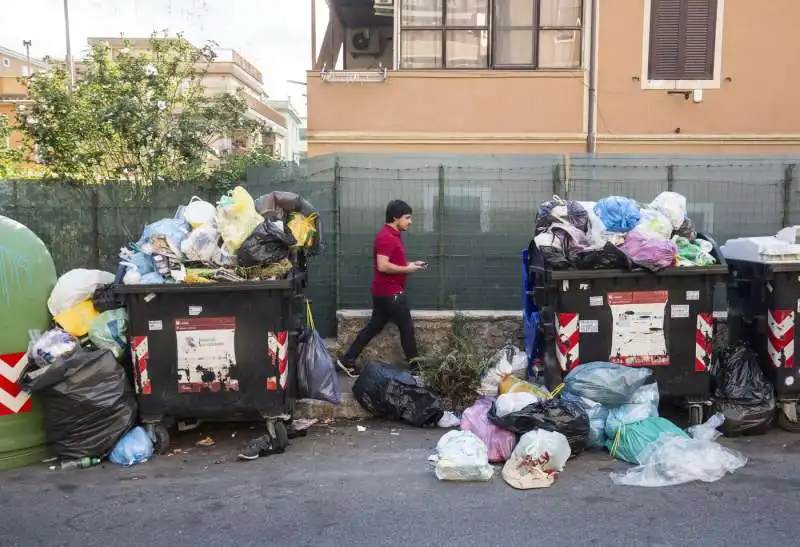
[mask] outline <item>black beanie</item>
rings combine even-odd
[[[401,200],[393,200],[387,205],[386,212],[386,223],[389,224],[394,222],[405,215],[412,215],[412,208],[405,202]]]

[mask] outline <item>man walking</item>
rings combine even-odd
[[[348,375],[355,376],[355,361],[370,341],[380,333],[388,322],[394,323],[400,331],[401,344],[407,359],[412,366],[418,354],[413,322],[405,290],[406,276],[425,268],[425,262],[407,262],[404,245],[401,236],[403,232],[408,231],[412,223],[412,209],[405,201],[396,200],[389,203],[386,210],[385,225],[376,236],[373,246],[373,279],[371,289],[373,300],[372,316],[368,323],[359,333],[350,347],[337,363]]]

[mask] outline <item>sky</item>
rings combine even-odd
[[[305,87],[288,83],[287,79],[305,81],[305,72],[311,65],[311,0],[67,0],[69,4],[70,34],[73,56],[80,57],[87,47],[87,37],[149,36],[151,32],[167,30],[171,34],[182,32],[186,38],[199,46],[212,39],[222,48],[234,49],[259,68],[264,76],[265,90],[272,100],[290,97],[299,110],[305,112]],[[57,58],[66,58],[66,45],[63,0],[0,0],[3,5],[2,12],[3,21],[0,25],[0,45],[24,53],[23,40],[32,40],[31,56],[38,58],[48,55]],[[319,43],[327,24],[327,7],[324,0],[315,0],[317,4],[317,34]]]

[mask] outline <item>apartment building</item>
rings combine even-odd
[[[301,131],[305,129],[305,118],[302,117],[289,98],[285,100],[271,100],[267,102],[272,108],[284,116],[286,120],[286,136],[282,159],[288,162],[299,163],[304,156],[305,151],[301,139]]]
[[[13,125],[18,107],[29,102],[29,97],[26,85],[20,81],[20,78],[26,77],[35,72],[47,70],[47,64],[40,60],[34,58],[30,58],[25,54],[0,46],[0,115],[5,115]],[[12,133],[9,145],[14,148],[21,146],[22,136],[17,133]]]
[[[308,155],[347,151],[372,152],[545,153],[583,152],[614,153],[782,154],[800,152],[800,108],[795,97],[800,86],[800,72],[782,60],[800,51],[800,35],[795,28],[800,12],[800,1],[788,0],[329,0],[330,18],[322,43],[315,45],[314,69],[308,72]]]

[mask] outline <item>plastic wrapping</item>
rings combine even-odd
[[[658,408],[659,404],[659,392],[657,384],[653,383],[644,385],[637,390],[631,398],[629,403],[610,409],[605,426],[605,435],[610,438],[615,437],[617,431],[622,424],[628,424],[643,420],[647,418],[659,416]]]
[[[498,395],[498,388],[501,381],[506,377],[510,375],[520,379],[525,379],[527,368],[527,355],[514,346],[509,345],[497,352],[493,360],[493,364],[483,377],[478,391],[482,396],[489,397],[494,397]]]
[[[183,219],[194,229],[208,224],[214,221],[216,214],[216,209],[214,205],[194,195],[187,206],[183,208],[182,215]]]
[[[110,352],[100,350],[91,352],[79,351],[62,362],[27,373],[22,382],[23,388],[38,395],[44,410],[47,439],[52,446],[55,455],[63,459],[77,459],[85,457],[105,457],[114,447],[120,438],[133,426],[137,416],[137,404],[125,372]]]
[[[140,248],[144,248],[153,243],[155,238],[164,238],[168,242],[169,246],[174,252],[179,253],[181,248],[182,243],[189,233],[190,227],[185,221],[177,219],[163,219],[146,226],[137,245]]]
[[[274,222],[266,221],[257,227],[239,248],[236,254],[238,264],[243,267],[264,266],[275,263],[287,257],[291,248],[296,242],[293,236],[284,232]]]
[[[603,199],[597,202],[594,208],[594,212],[602,222],[608,232],[626,233],[633,229],[640,221],[640,212],[638,204],[629,198],[617,196],[612,196]]]
[[[99,270],[73,269],[62,275],[58,280],[50,295],[47,303],[50,313],[55,317],[91,298],[97,289],[106,285],[114,283],[115,278],[113,274]]]
[[[757,354],[746,345],[740,344],[730,349],[718,359],[712,371],[712,377],[714,384],[714,406],[717,411],[724,415],[723,432],[726,436],[733,436],[766,433],[774,418],[776,407],[774,388],[766,378],[760,366]]]
[[[297,377],[298,397],[326,401],[337,405],[341,403],[341,390],[334,364],[322,338],[313,327],[304,329],[299,339]]]
[[[609,407],[618,406],[627,402],[633,395],[652,375],[652,370],[645,368],[633,368],[606,362],[595,362],[578,366],[568,373],[564,380],[565,389],[570,392]]]
[[[219,247],[220,234],[214,222],[197,227],[184,240],[181,246],[181,250],[188,260],[197,262],[212,263],[216,252]]]
[[[128,324],[128,312],[123,308],[102,312],[93,322],[89,331],[89,338],[94,345],[99,349],[106,349],[112,352],[117,359],[121,358],[125,352],[128,346],[127,332]]]
[[[244,242],[264,220],[256,211],[255,204],[249,193],[243,187],[236,187],[218,202],[216,218],[217,226],[224,243],[225,250],[231,255],[235,255]]]
[[[682,267],[705,266],[714,265],[717,261],[713,256],[699,245],[691,243],[686,237],[676,236],[671,239],[678,249],[677,265]]]
[[[291,213],[289,221],[286,226],[288,231],[294,238],[297,242],[297,247],[312,248],[316,237],[316,225],[317,213],[306,216],[299,213]]]
[[[401,421],[417,427],[436,424],[441,418],[444,412],[438,398],[425,388],[419,385],[413,375],[406,371],[400,370],[382,363],[370,363],[361,373],[353,386],[353,394],[361,406],[373,415]]]
[[[551,225],[548,230],[560,243],[556,248],[560,248],[566,251],[575,248],[582,249],[588,247],[590,243],[586,233],[573,225],[561,222],[556,222]]]
[[[460,427],[462,431],[470,431],[483,441],[487,449],[489,462],[496,463],[504,462],[509,458],[516,443],[516,435],[500,427],[489,421],[488,414],[494,401],[489,398],[481,398],[470,407],[465,410],[461,418]]]
[[[680,228],[684,221],[687,215],[687,200],[683,195],[673,192],[666,191],[660,194],[650,203],[650,208],[658,211],[668,218],[674,229]]]
[[[141,427],[135,427],[123,436],[117,443],[109,456],[109,460],[113,463],[126,467],[144,463],[151,459],[153,455],[153,443],[147,432]]]
[[[539,233],[545,231],[555,222],[561,222],[570,224],[583,232],[587,232],[589,215],[583,206],[578,201],[564,200],[555,195],[552,199],[544,202],[539,205],[536,217],[535,226],[535,233]]]
[[[556,398],[530,405],[517,412],[501,417],[497,416],[496,403],[491,409],[488,416],[491,421],[501,427],[517,434],[522,435],[535,429],[543,429],[549,431],[558,431],[567,437],[574,456],[586,449],[589,430],[589,418],[581,406],[574,402],[560,398]]]
[[[448,481],[490,481],[495,471],[489,463],[487,449],[483,441],[470,431],[450,431],[443,436],[437,444],[437,451],[435,473],[439,480]]]
[[[80,343],[74,336],[60,329],[56,328],[42,333],[38,331],[34,331],[30,332],[31,342],[28,353],[30,359],[39,367],[43,367],[60,362],[77,352],[80,348]]]
[[[678,252],[678,248],[672,241],[652,238],[645,234],[640,232],[630,232],[626,238],[621,248],[634,264],[655,272],[671,266],[676,262]]]
[[[515,392],[500,395],[496,400],[496,415],[501,418],[515,412],[517,412],[528,406],[542,401],[545,399],[529,392]]]
[[[606,447],[613,457],[635,464],[642,464],[641,458],[646,454],[645,450],[651,445],[656,442],[662,434],[673,434],[681,437],[688,438],[685,432],[666,419],[658,417],[653,417],[629,424],[621,424],[614,438],[607,438]]]
[[[506,483],[517,489],[527,489],[547,487],[551,485],[562,470],[572,454],[567,438],[562,433],[543,430],[534,430],[523,435],[502,471],[502,476]]]
[[[739,452],[724,447],[715,441],[720,433],[716,430],[724,421],[722,414],[717,414],[704,424],[689,429],[692,438],[672,433],[663,434],[658,439],[643,450],[639,457],[640,465],[623,473],[611,473],[611,479],[616,484],[633,486],[654,487],[677,485],[695,481],[712,482],[719,480],[727,473],[732,473],[746,465],[748,459]]]
[[[520,393],[524,392],[529,393],[543,400],[550,398],[550,393],[545,387],[521,380],[512,376],[506,376],[500,383],[498,387],[498,394],[516,393]]]
[[[564,390],[560,393],[559,397],[563,399],[571,401],[581,406],[586,413],[589,420],[589,431],[587,439],[587,443],[589,447],[598,448],[603,448],[606,439],[605,430],[609,409],[599,403]]]
[[[667,240],[671,238],[673,231],[673,226],[669,218],[660,212],[653,209],[643,209],[641,211],[639,224],[631,231],[635,232],[639,232],[652,238]]]

